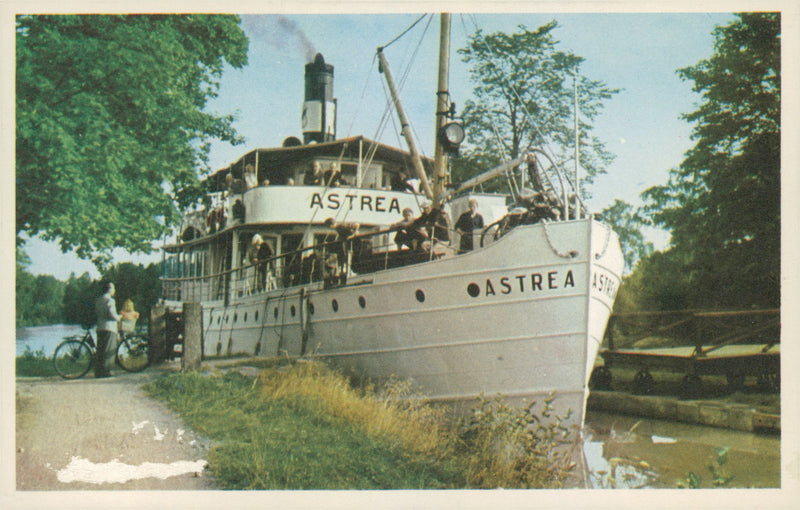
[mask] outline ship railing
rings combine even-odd
[[[348,279],[358,275],[427,261],[440,256],[435,249],[426,252],[396,249],[392,239],[396,229],[389,228],[352,236],[345,240],[330,241],[291,251],[254,263],[243,264],[239,267],[209,275],[172,277],[168,276],[161,277],[161,295],[164,300],[184,302],[194,302],[223,300],[227,303],[242,297],[280,289],[320,282],[326,287],[346,285]]]

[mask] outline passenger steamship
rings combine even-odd
[[[513,404],[555,396],[554,407],[563,414],[569,409],[574,423],[583,424],[588,382],[620,282],[623,260],[617,236],[609,226],[590,217],[575,198],[567,178],[546,161],[544,152],[534,150],[459,185],[445,186],[447,150],[459,142],[460,126],[447,117],[448,97],[439,93],[439,130],[434,161],[418,157],[412,142],[405,151],[363,137],[335,138],[336,101],[333,97],[333,67],[319,54],[305,68],[305,100],[302,113],[304,141],[289,137],[280,148],[254,150],[209,177],[208,207],[188,212],[178,239],[163,250],[162,295],[166,310],[179,314],[184,301],[202,304],[202,353],[207,357],[246,354],[260,356],[282,355],[315,359],[378,382],[394,376],[411,380],[429,400],[472,404],[477,396],[501,394]],[[395,244],[396,225],[407,208],[418,218],[427,211],[445,211],[429,240],[411,248]],[[470,198],[477,199],[485,228],[474,232],[474,249],[459,254],[451,220],[467,210]],[[473,192],[481,182],[513,172],[522,179],[522,191],[509,195]],[[419,178],[420,192],[391,186],[402,174]],[[319,180],[307,178],[315,167],[335,170]],[[379,49],[381,69],[394,92],[388,65]],[[394,98],[403,127],[408,125],[398,98]],[[447,90],[446,77],[440,73],[440,90]],[[260,238],[261,256],[251,256]]]

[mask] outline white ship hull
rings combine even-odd
[[[420,392],[432,400],[472,404],[480,393],[488,397],[499,394],[515,405],[556,395],[553,405],[559,413],[572,412],[570,422],[582,425],[588,392],[587,385],[620,281],[623,260],[617,236],[603,223],[588,219],[517,227],[492,244],[469,253],[445,259],[349,277],[347,285],[324,290],[321,283],[279,289],[239,298],[225,307],[222,301],[203,302],[203,352],[206,357],[242,353],[265,356],[282,354],[320,360],[351,373],[380,382],[393,376],[412,380]]]

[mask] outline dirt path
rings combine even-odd
[[[16,380],[16,487],[17,491],[40,490],[78,490],[107,489],[184,490],[215,489],[213,481],[203,469],[207,459],[209,444],[184,425],[166,406],[148,397],[141,388],[142,384],[168,370],[176,370],[175,366],[167,364],[138,374],[129,374],[117,369],[113,378],[95,379],[89,375],[77,381],[66,381],[59,378],[20,378]]]

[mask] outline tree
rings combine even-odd
[[[618,198],[612,205],[602,211],[601,216],[612,226],[619,237],[623,252],[626,268],[629,272],[635,267],[637,262],[650,256],[653,252],[653,246],[651,242],[646,241],[641,228],[649,224],[648,220],[630,205]]]
[[[234,143],[241,141],[232,127],[233,116],[205,112],[206,101],[216,96],[224,60],[237,69],[245,65],[248,42],[236,16],[202,15],[85,15],[37,16],[25,15],[16,17],[16,219],[17,245],[23,243],[19,233],[59,241],[62,251],[74,250],[80,258],[90,258],[101,268],[109,261],[111,248],[122,247],[133,253],[152,251],[151,243],[179,220],[181,208],[196,201],[201,194],[200,177],[208,171],[209,140],[215,138]]]
[[[528,30],[524,25],[519,25],[520,32],[509,35],[501,32],[486,35],[480,30],[471,37],[466,48],[459,50],[463,61],[471,65],[470,76],[475,85],[474,100],[467,101],[463,112],[468,142],[453,163],[453,179],[459,181],[472,176],[480,169],[491,168],[506,159],[516,158],[528,147],[549,148],[560,167],[566,169],[568,164],[574,165],[574,79],[578,80],[580,143],[580,162],[586,182],[591,182],[593,176],[604,172],[603,167],[614,158],[591,133],[591,121],[602,111],[603,101],[619,91],[580,74],[579,67],[584,58],[557,49],[557,42],[553,35],[558,22],[552,21],[534,30]]]
[[[692,294],[687,305],[701,307],[778,307],[780,302],[780,48],[780,13],[745,13],[728,26],[715,28],[715,51],[711,58],[678,71],[681,78],[694,81],[694,90],[702,94],[702,103],[698,110],[683,117],[694,124],[693,137],[696,143],[678,169],[671,170],[668,183],[645,190],[646,209],[655,223],[671,230],[674,258],[685,262],[681,270],[690,280]]]
[[[62,304],[64,316],[64,322],[70,324],[93,325],[96,321],[96,313],[94,309],[94,304],[95,300],[100,294],[101,286],[99,281],[95,281],[85,272],[77,278],[74,274],[71,274],[66,283]]]
[[[63,320],[61,304],[65,289],[64,283],[49,275],[42,275],[34,276],[27,271],[27,267],[30,262],[28,257],[17,247],[15,291],[16,327],[34,326],[59,323]]]

